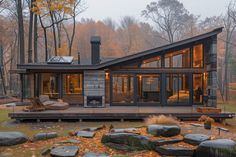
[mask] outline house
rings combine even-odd
[[[101,39],[97,36],[91,38],[91,65],[83,65],[78,62],[73,61],[73,57],[65,56],[56,56],[49,59],[47,63],[27,63],[18,65],[18,69],[21,71],[22,89],[23,97],[29,92],[31,97],[42,95],[48,95],[53,99],[62,99],[72,104],[81,105],[85,107],[103,107],[108,108],[114,106],[169,106],[175,106],[173,107],[200,105],[216,107],[217,102],[216,98],[217,80],[217,35],[222,32],[222,28],[218,28],[213,31],[180,41],[120,58],[104,62],[100,62],[100,49]]]

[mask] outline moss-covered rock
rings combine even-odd
[[[101,140],[102,143],[110,147],[115,149],[126,150],[150,150],[151,148],[151,146],[150,141],[148,137],[131,133],[112,133],[104,135],[103,136]]]
[[[148,133],[153,135],[154,136],[172,137],[173,136],[179,135],[181,131],[181,128],[179,126],[175,125],[149,125],[147,128]]]
[[[216,140],[211,140],[202,142],[198,147],[196,151],[196,157],[215,157],[235,157],[236,155],[236,151],[235,146],[236,148],[236,143],[234,141],[227,139],[218,139]]]

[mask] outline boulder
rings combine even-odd
[[[70,140],[67,140],[63,141],[57,143],[59,144],[79,144],[81,142],[79,140],[73,139],[68,139]]]
[[[97,153],[90,152],[86,153],[83,157],[109,157],[109,155],[105,153]]]
[[[179,126],[175,125],[149,125],[147,128],[148,133],[153,135],[154,136],[172,137],[173,136],[179,135],[181,130]]]
[[[109,132],[116,133],[134,133],[138,130],[135,128],[119,128],[115,129],[111,129],[111,131]]]
[[[157,140],[151,141],[151,142],[154,148],[157,146],[161,146],[171,144],[178,143],[183,141],[183,139],[167,139],[169,140],[159,139],[161,140]]]
[[[58,137],[58,134],[55,132],[52,132],[48,133],[40,133],[36,134],[33,138],[33,142],[34,141],[46,140]]]
[[[58,146],[60,147],[53,148],[50,153],[51,156],[54,157],[74,157],[78,154],[79,148],[76,146]]]
[[[101,130],[106,128],[106,126],[104,125],[97,127],[92,127],[83,129],[83,131],[92,131],[92,132]]]
[[[131,133],[110,133],[103,136],[101,140],[102,143],[112,148],[122,150],[147,150],[151,149],[151,145],[150,141],[148,137]]]
[[[169,156],[183,156],[188,157],[186,156],[192,157],[194,153],[194,150],[188,148],[182,147],[170,146],[166,145],[168,146],[160,146],[156,147],[156,151],[162,155]]]
[[[95,132],[89,131],[78,131],[77,134],[77,136],[82,137],[89,138],[93,138],[95,136]]]
[[[236,144],[234,141],[227,139],[216,139],[218,140],[213,140],[205,141],[200,144],[196,150],[196,157],[215,157],[234,157],[236,156],[236,152],[235,148]]]
[[[9,146],[25,143],[27,140],[28,142],[28,139],[23,133],[19,132],[0,132],[0,146]]]
[[[210,137],[206,135],[202,134],[186,134],[184,137],[184,142],[189,143],[187,144],[198,145],[202,142],[210,139]]]
[[[49,148],[44,148],[42,149],[40,154],[43,156],[44,156],[48,155],[51,151],[51,149]]]

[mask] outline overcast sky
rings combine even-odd
[[[110,17],[116,21],[118,23],[122,16],[128,15],[133,16],[140,20],[140,21],[144,20],[141,16],[140,18],[141,11],[145,9],[146,5],[153,1],[158,1],[156,0],[84,0],[87,6],[88,7],[86,11],[80,15],[80,18],[92,18],[96,20],[102,20],[108,17]],[[201,17],[201,19],[208,17],[225,13],[226,8],[227,4],[232,0],[178,0],[183,3],[186,9],[191,13],[202,16]]]

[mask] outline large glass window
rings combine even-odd
[[[161,57],[153,57],[155,58],[148,59],[143,61],[142,65],[140,66],[143,68],[160,68],[161,66]]]
[[[63,77],[63,100],[67,102],[70,102],[70,104],[83,104],[83,79],[82,74],[64,74]]]
[[[186,49],[185,49],[178,51],[170,53],[166,55],[165,56],[165,67],[171,67],[175,68],[190,67],[190,49],[188,48]]]
[[[138,75],[138,102],[147,102],[151,103],[156,102],[160,102],[160,80],[159,75]]]
[[[203,67],[203,46],[204,45],[200,44],[193,47],[193,67],[199,68]]]
[[[189,103],[189,98],[190,94],[189,89],[189,78],[187,74],[168,74],[167,77],[166,82],[167,80],[166,86],[166,90],[167,102],[168,104],[175,103]]]
[[[42,73],[41,84],[41,94],[45,95],[49,95],[50,98],[59,98],[59,88],[58,90],[59,84],[59,75],[57,74],[48,73],[44,73],[43,75]]]
[[[83,83],[82,78],[82,74],[64,74],[63,77],[64,82],[63,85],[64,89],[63,92],[64,90],[64,95],[82,94],[82,85]]]
[[[202,77],[203,79],[202,74],[193,74],[193,83],[194,99],[194,103],[202,103],[203,87],[203,82]]]
[[[112,102],[115,103],[128,103],[126,104],[134,103],[134,82],[134,77],[130,75],[113,75],[112,77],[113,85],[112,83],[113,89]]]

